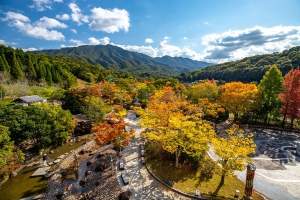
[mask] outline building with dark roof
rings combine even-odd
[[[47,100],[37,95],[32,95],[34,96],[26,96],[20,97],[17,99],[12,102],[14,102],[19,105],[27,106],[31,104],[38,103],[42,103],[47,101]]]

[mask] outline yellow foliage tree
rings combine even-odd
[[[207,80],[193,85],[188,88],[188,97],[193,103],[197,103],[199,98],[205,98],[209,99],[210,102],[214,102],[217,100],[219,93],[219,89],[215,81],[209,81]]]
[[[246,84],[239,82],[230,82],[222,86],[222,91],[220,96],[219,97],[218,102],[226,109],[230,112],[234,114],[234,121],[238,118],[239,114],[240,114],[256,109],[260,107],[261,98],[260,97],[260,93],[256,85],[254,84]]]
[[[182,152],[183,152],[194,157],[200,156],[203,152],[208,149],[208,143],[215,135],[213,128],[205,121],[201,119],[201,112],[193,112],[196,107],[193,105],[189,105],[187,101],[179,98],[172,89],[171,87],[165,87],[161,90],[156,90],[148,103],[148,109],[144,110],[140,108],[134,108],[142,118],[141,126],[150,130],[145,133],[145,139],[157,141],[162,145],[162,148],[171,153],[175,153],[176,160],[174,165],[178,167],[179,158]]]
[[[234,125],[229,129],[225,131],[229,134],[227,138],[213,138],[212,142],[215,152],[220,158],[217,162],[221,165],[221,179],[219,184],[215,192],[216,195],[220,189],[224,185],[225,176],[233,174],[235,170],[241,171],[245,169],[245,163],[252,162],[252,159],[247,156],[250,154],[255,153],[256,144],[254,142],[252,133],[247,136],[244,136],[244,130],[239,128],[237,125]]]

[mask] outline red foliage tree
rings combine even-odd
[[[93,132],[97,134],[96,138],[95,139],[96,143],[103,145],[111,141],[114,146],[115,147],[120,147],[127,146],[130,140],[134,138],[134,130],[128,130],[125,128],[131,124],[125,122],[123,117],[114,115],[108,120],[112,123],[98,123],[98,125],[93,128]]]
[[[282,123],[282,127],[284,127],[284,124],[287,117],[291,120],[291,128],[293,128],[293,123],[295,119],[299,119],[300,117],[300,73],[299,66],[297,69],[293,69],[287,73],[284,77],[284,83],[283,81],[284,87],[284,92],[280,94],[280,98],[283,104],[281,111],[281,112],[284,116]]]

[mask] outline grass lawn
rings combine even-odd
[[[120,111],[117,111],[117,115],[118,114],[122,116],[126,116],[127,115],[127,111],[128,110],[124,109]]]
[[[195,167],[186,165],[180,165],[179,168],[175,168],[175,164],[174,161],[160,159],[154,160],[147,159],[146,163],[152,172],[158,177],[162,180],[166,179],[166,178],[170,179],[174,181],[173,187],[179,190],[188,194],[195,194],[195,190],[199,190],[202,193],[206,193],[206,194],[214,192],[217,187],[219,183],[221,178],[219,174],[214,174],[212,178],[208,180],[204,180],[200,178],[201,173],[200,170]],[[235,177],[225,177],[225,183],[218,193],[218,196],[223,196],[233,198],[236,190],[240,190],[240,194],[239,198],[243,197],[245,185]],[[263,200],[264,198],[258,194],[254,192],[253,197],[256,200]]]

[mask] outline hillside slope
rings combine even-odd
[[[71,47],[54,50],[48,50],[38,51],[34,53],[44,53],[48,55],[61,55],[75,57],[88,62],[92,64],[99,64],[107,69],[117,72],[128,72],[134,76],[143,77],[171,77],[177,75],[182,72],[186,72],[191,71],[205,67],[211,64],[207,63],[184,58],[177,58],[167,57],[157,58],[153,58],[144,54],[135,52],[128,51],[116,46],[110,45],[85,45],[77,47]]]
[[[259,82],[272,65],[276,65],[281,71],[283,75],[284,75],[293,68],[297,68],[300,64],[300,46],[294,47],[288,50],[284,50],[283,52],[270,54],[251,56],[253,57],[247,57],[243,59],[237,61],[224,63],[208,67],[204,69],[188,73],[183,73],[178,77],[180,81],[191,82],[197,80],[210,79],[223,80],[227,82],[233,81],[252,82],[254,81]]]

